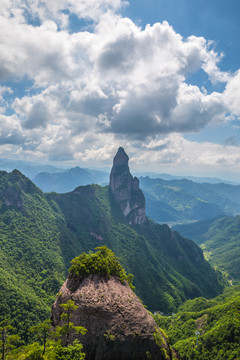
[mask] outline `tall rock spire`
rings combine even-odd
[[[121,209],[123,214],[128,218],[129,224],[133,225],[142,224],[146,222],[145,206],[145,198],[142,192],[139,188],[139,182],[138,178],[132,176],[130,172],[128,164],[129,158],[128,156],[122,147],[120,147],[117,152],[115,156],[113,161],[113,165],[110,176],[110,188],[113,194],[115,200]]]

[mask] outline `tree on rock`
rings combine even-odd
[[[77,309],[78,308],[73,301],[69,299],[66,303],[60,305],[65,310],[61,316],[61,320],[66,321],[64,325],[57,327],[56,332],[57,336],[62,336],[66,338],[65,341],[65,346],[68,347],[69,343],[69,337],[71,333],[72,332],[76,332],[75,333],[84,335],[87,331],[84,327],[80,326],[76,326],[69,320],[71,320],[73,311]]]

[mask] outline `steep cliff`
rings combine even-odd
[[[139,188],[139,182],[138,178],[132,176],[129,169],[128,163],[129,159],[126,153],[121,146],[118,151],[113,160],[113,165],[110,176],[110,190],[111,190],[115,200],[121,209],[123,214],[127,217],[130,225],[138,225],[142,224],[146,222],[145,205],[145,200],[144,196],[142,192]]]

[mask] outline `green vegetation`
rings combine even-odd
[[[48,340],[45,354],[43,356],[43,351],[42,347],[39,343],[35,342],[23,347],[17,349],[8,354],[6,360],[84,360],[86,355],[82,352],[83,346],[76,339],[71,346],[65,347],[61,345],[60,341],[57,342],[52,340]]]
[[[162,335],[164,335],[166,339],[168,339],[167,338],[166,334],[162,334],[160,330],[156,328],[156,330],[153,334],[156,344],[159,348],[161,352],[161,358],[165,360],[170,360],[170,357],[169,357],[167,352],[165,348],[164,347],[164,341]]]
[[[0,172],[0,284],[0,321],[4,320],[6,316],[12,318],[12,325],[17,328],[22,339],[28,342],[28,328],[46,319],[50,313],[50,307],[54,300],[55,296],[67,273],[61,253],[60,240],[61,228],[65,222],[62,216],[54,211],[40,190],[17,170],[9,174]]]
[[[20,335],[12,334],[13,328],[10,324],[10,320],[5,320],[0,323],[0,335],[1,333],[0,345],[2,360],[80,360],[85,360],[85,355],[82,351],[83,347],[78,340],[73,341],[73,343],[69,345],[69,338],[72,333],[79,333],[83,335],[86,333],[86,329],[81,326],[76,326],[70,321],[72,314],[77,308],[75,304],[71,299],[66,303],[61,305],[64,310],[63,314],[61,315],[61,319],[64,323],[55,329],[50,325],[50,321],[47,320],[29,329],[29,331],[32,335],[30,338],[28,345],[24,345],[20,340]],[[19,346],[14,346],[16,344]]]
[[[92,250],[103,243],[115,253],[126,270],[134,274],[134,284],[137,294],[151,310],[174,311],[183,301],[196,296],[214,296],[220,292],[221,288],[215,273],[204,259],[201,250],[190,241],[182,239],[178,234],[172,233],[168,226],[162,226],[149,222],[145,225],[140,227],[131,227],[113,200],[108,187],[93,186],[79,187],[74,192],[67,194],[49,194],[48,198],[60,209],[66,221],[71,236],[67,237],[74,239],[74,244],[79,246],[79,252]],[[100,240],[96,235],[101,236]]]
[[[104,276],[116,276],[122,281],[132,282],[132,278],[123,270],[122,265],[133,274],[137,294],[151,310],[157,310],[172,313],[181,305],[178,314],[170,317],[156,316],[160,327],[166,330],[171,342],[183,359],[214,359],[221,358],[235,359],[239,357],[240,306],[239,302],[240,288],[236,287],[229,288],[224,294],[212,300],[208,300],[204,297],[213,297],[220,293],[222,288],[215,272],[204,259],[202,252],[193,242],[185,239],[165,225],[158,225],[150,221],[143,226],[131,227],[114,202],[108,188],[94,185],[77,188],[74,192],[66,194],[43,194],[32,182],[16,170],[10,174],[0,171],[0,323],[2,358],[7,360],[16,359],[37,360],[84,359],[81,343],[75,342],[69,346],[69,338],[72,332],[84,333],[84,329],[76,327],[71,321],[71,316],[75,303],[63,304],[62,326],[53,333],[48,322],[43,321],[49,317],[51,305],[55,299],[55,295],[66,277],[70,261],[74,258],[70,270],[73,276],[85,276],[91,272]],[[239,276],[238,238],[240,217],[233,218],[225,217],[210,226],[204,244],[211,261],[221,266],[233,277]],[[200,332],[197,347],[195,330]],[[194,300],[185,301],[197,296],[201,297]],[[106,334],[111,341],[113,334]]]
[[[240,359],[240,286],[227,288],[224,293],[213,300],[199,299],[189,300],[179,308],[179,312],[170,316],[154,315],[157,324],[167,332],[171,343],[174,348],[179,354],[182,360],[195,359],[203,360],[208,359],[216,359],[220,360],[231,359]]]
[[[6,319],[0,322],[0,347],[2,355],[2,360],[4,360],[6,359],[6,355],[11,349],[15,348],[15,344],[18,343],[19,343],[20,338],[18,335],[14,334],[13,335],[13,330],[15,330],[11,324],[11,321],[8,319]]]
[[[35,334],[37,338],[38,342],[41,342],[39,343],[44,346],[43,347],[42,355],[44,355],[46,351],[46,346],[47,340],[51,332],[51,327],[50,320],[45,320],[44,322],[34,326],[33,327],[29,329],[29,331]]]
[[[65,343],[65,347],[69,347],[69,338],[72,332],[73,333],[85,335],[87,331],[84,327],[80,326],[76,326],[70,321],[72,317],[72,313],[77,309],[77,305],[75,305],[74,301],[70,300],[69,300],[64,304],[59,305],[65,310],[61,316],[61,320],[66,321],[66,324],[57,327],[56,330],[56,337],[60,336],[62,339],[65,338],[64,345]]]
[[[76,276],[79,278],[87,276],[90,274],[96,274],[100,276],[105,277],[104,276],[109,278],[113,276],[117,277],[121,282],[127,281],[130,287],[134,289],[132,284],[133,276],[132,274],[127,275],[124,269],[119,262],[118,259],[112,251],[105,246],[101,246],[96,248],[95,250],[99,250],[95,253],[91,252],[89,254],[83,253],[71,261],[72,265],[69,270],[71,276],[75,277]]]
[[[218,219],[214,219],[203,224],[200,222],[192,225],[178,226],[177,229],[185,236],[190,236],[190,238],[200,245],[204,251],[206,257],[212,264],[217,266],[222,271],[227,274],[230,280],[234,280],[235,285],[240,279],[240,215],[235,217],[222,217]],[[197,230],[202,227],[202,232]]]
[[[78,187],[73,192],[65,194],[44,194],[28,179],[16,170],[11,173],[0,172],[0,321],[8,317],[12,320],[12,324],[17,330],[23,341],[27,343],[30,337],[28,329],[48,318],[50,313],[50,308],[60,287],[67,275],[70,261],[81,253],[89,251],[104,244],[120,258],[120,263],[126,270],[134,275],[134,284],[137,294],[151,310],[160,310],[166,312],[176,311],[176,308],[186,300],[198,296],[210,297],[219,294],[222,288],[214,271],[204,259],[201,251],[193,242],[183,239],[177,234],[172,232],[168,226],[160,226],[148,221],[143,227],[135,227],[129,226],[126,219],[116,205],[107,186],[103,187],[96,185]]]

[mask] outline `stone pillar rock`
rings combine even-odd
[[[140,225],[146,222],[147,218],[145,212],[145,198],[142,192],[139,188],[139,181],[137,177],[133,177],[130,172],[128,164],[129,158],[128,156],[122,147],[119,147],[118,151],[113,160],[113,165],[110,176],[110,189],[114,197],[115,201],[121,209],[123,215],[127,217],[129,224],[134,225]]]

